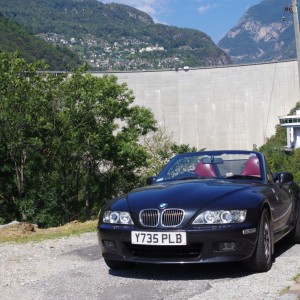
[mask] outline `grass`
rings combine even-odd
[[[292,279],[294,282],[300,284],[300,273],[299,273],[295,275]],[[280,291],[279,294],[281,296],[285,294],[289,291],[290,287],[291,286],[289,286],[285,288]],[[299,299],[300,299],[300,295],[296,298]]]
[[[0,243],[12,242],[17,243],[36,242],[41,241],[47,239],[54,239],[62,237],[66,237],[74,235],[78,235],[82,233],[91,232],[96,232],[97,220],[89,221],[83,223],[75,221],[59,227],[43,229],[38,228],[31,224],[23,223],[15,224],[6,228],[0,229]]]
[[[286,287],[279,292],[279,296],[283,296],[285,294],[289,291],[290,286],[288,286]]]
[[[300,273],[296,274],[292,279],[293,281],[297,282],[297,279],[300,278]]]

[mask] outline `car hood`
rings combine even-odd
[[[239,202],[243,203],[245,198],[254,197],[255,193],[257,195],[258,191],[257,191],[259,184],[240,182],[239,183],[226,180],[185,180],[183,181],[174,181],[162,183],[134,190],[128,194],[126,198],[129,209],[131,212],[149,208],[158,209],[160,204],[165,203],[167,204],[168,208],[179,208],[188,209],[194,211],[198,211],[209,204],[211,210],[215,205],[216,208],[227,207],[237,208],[235,203]]]

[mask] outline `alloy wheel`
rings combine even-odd
[[[270,229],[268,224],[269,223],[265,221],[264,228],[264,250],[265,258],[268,259],[270,255],[271,251],[271,246]]]

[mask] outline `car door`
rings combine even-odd
[[[285,184],[281,186],[277,183],[270,183],[269,187],[271,191],[273,194],[273,198],[275,198],[274,203],[274,229],[277,230],[283,229],[285,226],[289,224],[292,217],[292,212],[293,204],[291,190],[288,185],[289,184]]]
[[[293,217],[294,197],[293,193],[293,189],[291,188],[292,182],[282,184],[278,182],[274,182],[272,174],[267,166],[267,176],[269,188],[269,200],[271,205],[273,220],[274,232],[279,231],[283,229],[290,224]]]

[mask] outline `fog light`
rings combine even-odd
[[[219,251],[235,251],[237,247],[237,244],[234,242],[220,242],[219,245]]]
[[[110,249],[117,249],[117,246],[115,242],[110,240],[104,240],[103,242],[104,246]]]

